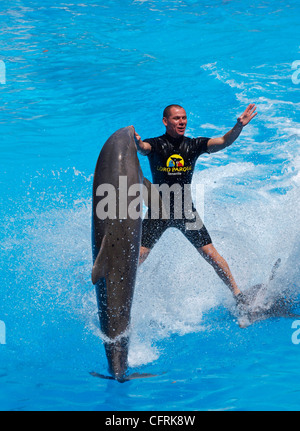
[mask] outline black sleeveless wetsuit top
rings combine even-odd
[[[167,134],[161,136],[156,138],[145,139],[152,147],[151,151],[148,156],[154,184],[161,184],[165,183],[170,186],[176,183],[182,185],[187,184],[191,184],[194,168],[197,160],[200,155],[208,151],[207,149],[207,145],[209,138],[200,137],[198,138],[192,138],[184,137],[176,139]]]
[[[208,152],[207,145],[209,138],[200,137],[198,138],[192,138],[184,137],[175,139],[166,133],[160,137],[143,140],[150,144],[152,148],[148,156],[153,178],[153,183],[158,185],[167,184],[170,188],[175,185],[179,184],[180,201],[179,205],[175,205],[178,195],[170,194],[170,201],[167,202],[170,207],[170,215],[168,219],[160,218],[156,220],[152,217],[153,213],[150,207],[143,222],[142,242],[142,246],[151,249],[168,227],[177,227],[197,249],[212,242],[211,238],[202,222],[198,229],[191,230],[186,221],[195,219],[197,213],[192,203],[193,216],[186,215],[184,201],[187,197],[184,189],[186,184],[191,184],[196,161],[201,154]],[[182,205],[180,218],[176,217],[176,209]],[[192,202],[190,190],[189,191],[189,202]],[[198,214],[198,219],[201,220]]]

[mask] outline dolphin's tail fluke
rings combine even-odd
[[[119,382],[120,383],[124,383],[131,380],[146,378],[157,377],[157,375],[148,373],[133,373],[129,375],[125,375],[123,379],[117,379],[111,376],[100,374],[96,372],[92,371],[94,372],[90,372],[90,373],[93,377],[97,377],[102,379],[115,380]]]

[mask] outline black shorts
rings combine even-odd
[[[170,227],[174,227],[180,230],[185,236],[197,249],[212,243],[211,238],[207,230],[203,224],[201,228],[196,230],[187,229],[191,220],[183,219],[152,219],[144,218],[142,226],[142,237],[141,246],[147,248],[152,249],[157,242],[165,231]]]

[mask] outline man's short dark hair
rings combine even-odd
[[[177,108],[184,109],[182,106],[175,104],[170,104],[172,105],[168,105],[164,110],[163,113],[163,117],[169,118],[168,117],[170,116],[170,112],[173,107]]]

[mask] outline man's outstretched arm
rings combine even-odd
[[[249,105],[241,116],[237,120],[236,125],[228,132],[222,137],[218,138],[213,138],[209,139],[207,146],[208,148],[208,152],[211,153],[217,152],[229,146],[237,139],[241,132],[244,126],[245,126],[257,115],[256,108],[255,104],[249,104]]]

